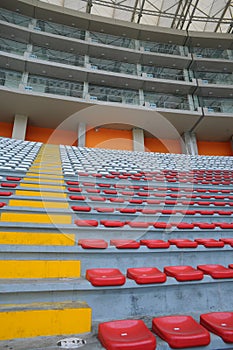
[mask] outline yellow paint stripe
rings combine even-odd
[[[52,233],[30,232],[0,232],[0,244],[31,245],[44,245],[67,246],[71,246],[75,245],[75,235],[73,234],[60,234]]]
[[[25,213],[5,212],[4,211],[1,215],[1,221],[4,222],[13,222],[30,223],[51,224],[70,224],[72,223],[72,219],[71,215],[66,215],[52,214],[50,215],[46,213],[45,214]]]
[[[87,333],[91,331],[91,308],[87,307],[83,306],[84,307],[67,309],[63,307],[57,310],[29,310],[6,312],[0,312],[0,340],[7,340],[21,338],[25,338],[41,336],[67,335]]]
[[[50,189],[54,189],[65,190],[65,186],[53,185],[47,184],[49,185],[33,184],[22,183],[21,182],[20,187],[29,188],[37,188]]]
[[[38,176],[38,180],[33,178],[27,177],[26,177],[22,180],[27,181],[33,181],[44,182],[48,182],[53,184],[53,183],[62,185],[63,183],[64,185],[64,180],[60,179],[62,180],[58,179],[51,179],[53,178],[48,179],[42,178],[41,180]]]
[[[63,179],[63,176],[61,175],[46,174],[42,174],[38,175],[37,173],[35,174],[36,173],[27,172],[26,175],[32,177],[38,177],[36,178],[40,179],[40,177],[46,177],[50,179],[53,178],[59,179]]]
[[[16,191],[16,195],[20,196],[41,197],[39,198],[43,197],[46,198],[53,197],[61,199],[61,198],[63,199],[67,198],[67,195],[64,193],[55,192],[41,191],[17,190]]]
[[[69,207],[68,203],[66,202],[59,202],[43,201],[39,201],[21,200],[10,200],[8,205],[11,206],[21,206],[25,207],[42,208],[51,208],[64,209],[68,209]]]
[[[70,277],[76,278],[80,277],[80,261],[76,260],[0,260],[0,277],[3,278],[66,278]]]

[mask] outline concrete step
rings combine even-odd
[[[10,305],[0,305],[0,321],[1,325],[0,330],[0,340],[1,340],[36,337],[37,336],[50,336],[67,334],[83,333],[90,332],[91,328],[91,309],[85,302],[77,301],[73,302],[57,302],[41,303]]]
[[[30,279],[37,278],[39,279],[44,278],[79,278],[81,265],[79,260],[41,260],[43,259],[37,260],[33,259],[31,260],[0,260],[0,279],[8,279],[15,278],[19,279],[30,278]]]

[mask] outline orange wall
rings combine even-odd
[[[86,132],[86,147],[97,148],[113,149],[124,150],[133,150],[132,132],[129,130],[121,130],[109,129],[101,128],[97,131],[94,130],[96,129],[92,129]]]
[[[145,151],[147,152],[151,152],[170,153],[176,153],[180,154],[181,152],[180,140],[164,140],[160,141],[159,139],[151,138],[145,138]]]
[[[11,138],[12,134],[13,127],[13,123],[0,122],[0,137],[6,137]]]
[[[27,128],[26,136],[26,140],[31,141],[35,141],[45,143],[56,144],[73,145],[77,144],[77,132],[72,131],[55,129],[47,128],[43,128],[31,126],[29,125]]]
[[[204,155],[223,156],[232,156],[233,154],[231,147],[231,143],[229,142],[212,142],[202,141],[198,141],[197,143],[198,147],[198,151],[199,155]]]

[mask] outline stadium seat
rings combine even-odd
[[[92,201],[95,201],[102,202],[106,201],[106,198],[99,196],[91,196],[88,198]]]
[[[182,282],[184,281],[201,280],[203,279],[203,272],[199,271],[200,270],[195,269],[191,266],[185,265],[184,266],[180,265],[181,266],[168,266],[164,267],[164,271],[166,274],[168,276],[176,278],[176,280]]]
[[[96,269],[90,269],[86,270],[86,278],[92,285],[97,287],[100,286],[117,286],[122,285],[125,283],[126,279],[119,269],[111,268],[98,268]]]
[[[17,186],[17,184],[11,183],[1,183],[1,187],[2,187],[6,188],[4,187],[11,188],[16,188]]]
[[[119,212],[121,213],[134,214],[138,211],[134,208],[119,208]]]
[[[150,225],[151,224],[147,222],[131,221],[127,223],[129,224],[128,225],[132,228],[148,228]]]
[[[181,223],[176,224],[176,227],[179,229],[192,229],[194,228],[194,224],[192,223],[181,222]]]
[[[97,227],[98,225],[98,221],[96,220],[75,220],[74,222],[77,226],[86,227]]]
[[[19,177],[7,176],[6,179],[8,181],[19,181],[22,179]]]
[[[200,315],[200,322],[206,329],[219,336],[223,339],[224,342],[229,343],[233,343],[233,312],[210,312],[212,313],[208,313]]]
[[[82,189],[80,188],[68,187],[68,189],[67,187],[68,191],[73,192],[80,192],[78,193],[82,192]]]
[[[199,238],[194,240],[199,244],[203,245],[207,248],[213,248],[217,247],[220,248],[224,247],[224,243],[223,241],[219,241],[215,239],[211,238],[205,239],[201,239]]]
[[[229,268],[224,267],[223,265],[215,264],[207,264],[203,265],[199,265],[198,264],[197,269],[201,271],[205,274],[209,275],[213,278],[216,279],[229,278],[233,278],[233,270]]]
[[[124,319],[126,320],[119,320],[101,323],[99,324],[98,329],[98,337],[101,343],[105,349],[110,350],[128,350],[156,350],[156,340],[155,336],[151,333],[142,320]]]
[[[95,208],[95,210],[101,213],[110,213],[114,212],[115,209],[110,207],[97,207],[99,208]]]
[[[154,267],[144,267],[140,268],[128,268],[127,271],[127,277],[134,280],[137,284],[141,284],[160,283],[164,283],[166,280],[166,274],[162,272],[158,269]]]
[[[71,206],[71,209],[74,211],[89,212],[91,211],[91,207],[87,206]]]
[[[86,200],[86,196],[80,196],[82,195],[78,196],[76,195],[72,195],[68,197],[72,200],[81,201],[82,201]]]
[[[144,240],[140,240],[140,244],[142,245],[146,245],[148,248],[153,249],[166,249],[170,247],[170,243],[163,240],[158,240],[142,239]]]
[[[191,316],[181,315],[176,315],[174,316],[166,316],[153,318],[152,323],[152,330],[159,336],[168,343],[170,347],[175,348],[188,348],[192,347],[205,346],[210,343],[210,335],[208,331],[202,326],[194,320]]]
[[[233,247],[233,238],[220,238],[220,241],[223,241],[224,243],[229,245]]]
[[[196,248],[198,245],[198,243],[193,241],[189,239],[169,239],[168,241],[170,244],[175,245],[179,248]]]
[[[125,224],[125,222],[114,220],[101,220],[100,223],[106,227],[123,227]]]
[[[126,239],[113,239],[111,240],[110,241],[110,245],[114,245],[116,248],[121,249],[138,249],[140,247],[140,243],[134,240]]]
[[[79,245],[84,249],[106,249],[108,247],[108,243],[105,240],[101,239],[80,239],[78,242]]]
[[[66,181],[66,184],[69,185],[73,186],[81,184],[77,181]]]
[[[152,225],[156,228],[164,229],[168,229],[172,228],[172,225],[168,223],[164,222],[157,222]]]
[[[0,196],[11,196],[12,194],[12,192],[6,191],[8,192],[3,191],[5,192],[1,191],[0,192]]]

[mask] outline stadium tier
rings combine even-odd
[[[114,349],[136,341],[134,349],[156,349],[169,349],[169,345],[173,347],[184,347],[203,346],[207,349],[226,349],[232,347],[217,328],[215,314],[220,312],[220,320],[230,318],[233,271],[232,251],[233,243],[233,187],[231,158],[148,153],[144,159],[141,152],[132,152],[59,146],[2,138],[0,142],[2,156],[0,193],[1,205],[0,239],[1,249],[1,304],[0,308],[2,345],[8,339],[64,334],[69,335],[96,332],[99,324],[99,338],[105,349]],[[189,162],[190,168],[179,170],[182,162]],[[101,349],[100,343],[96,340],[91,349]],[[129,339],[119,336],[119,328],[121,333],[129,334]],[[213,318],[205,317],[200,315],[213,313]],[[176,338],[170,327],[177,328]],[[112,343],[111,331],[116,334]],[[200,336],[192,336],[193,332],[197,332]],[[153,333],[147,335],[152,326]],[[138,326],[139,319],[144,319]],[[230,325],[228,331],[233,332]]]
[[[191,1],[157,0],[103,0],[0,0],[0,333],[0,349],[29,350],[46,350],[83,348],[87,350],[167,350],[174,348],[217,350],[233,349],[233,147],[233,59],[232,22],[233,4],[230,0]]]

